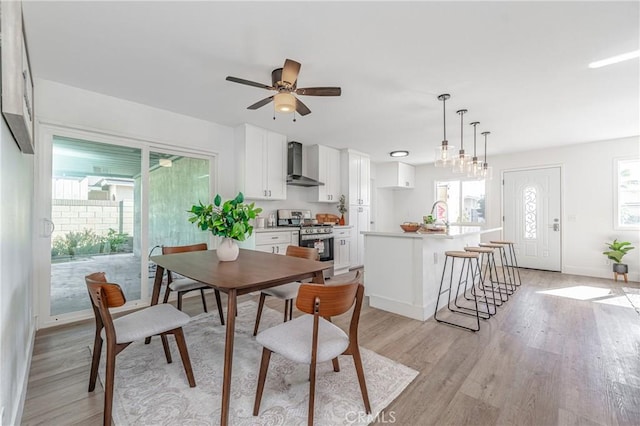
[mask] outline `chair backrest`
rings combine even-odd
[[[320,316],[327,317],[340,315],[348,311],[353,305],[355,301],[359,284],[357,282],[337,285],[309,284],[302,284],[299,289],[296,301],[297,308],[301,311],[310,314],[314,314],[317,312]]]
[[[299,310],[306,313],[327,318],[334,316],[340,315],[348,311],[355,303],[350,324],[349,335],[350,341],[357,345],[357,333],[364,292],[364,287],[361,283],[355,282],[335,285],[309,284],[302,284],[299,289],[296,301],[296,305]],[[317,334],[317,324],[314,320],[314,334]]]
[[[197,244],[180,246],[162,246],[162,255],[168,254],[188,252],[194,251],[198,251],[207,250],[208,247],[206,243],[201,243]]]
[[[104,272],[98,272],[85,276],[86,285],[92,302],[92,306],[96,320],[96,326],[99,331],[104,327],[106,331],[107,339],[115,339],[115,332],[109,308],[122,306],[126,303],[126,299],[121,287],[117,284],[108,282]]]
[[[304,247],[289,245],[286,250],[286,255],[289,256],[302,258],[319,261],[319,253],[316,248]]]

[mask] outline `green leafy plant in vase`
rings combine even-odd
[[[244,195],[240,192],[235,198],[223,202],[221,197],[218,193],[211,204],[206,205],[201,202],[197,205],[193,205],[189,212],[194,215],[189,218],[189,222],[194,223],[203,231],[210,231],[213,235],[223,238],[217,250],[217,256],[219,260],[226,261],[231,261],[236,260],[239,253],[239,249],[236,241],[243,241],[253,233],[253,227],[250,221],[256,218],[257,215],[262,212],[262,208],[256,208],[254,203],[248,204],[244,203]]]
[[[345,221],[344,214],[345,213],[347,212],[345,195],[343,194],[342,194],[339,199],[337,207],[337,209],[341,214],[341,216],[338,223],[342,226],[345,225]]]
[[[613,266],[614,278],[617,278],[617,274],[628,274],[628,265],[622,263],[622,259],[630,250],[634,249],[630,242],[618,242],[616,238],[612,243],[604,243],[608,246],[609,250],[602,253],[609,259],[613,261]],[[625,278],[626,281],[626,275]]]

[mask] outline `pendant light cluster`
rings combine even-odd
[[[492,179],[492,168],[488,166],[487,159],[487,136],[491,133],[487,131],[481,133],[484,137],[484,162],[478,162],[476,146],[477,126],[481,123],[477,121],[470,123],[474,129],[474,140],[473,157],[465,153],[464,146],[464,116],[468,111],[465,109],[461,109],[456,112],[460,115],[460,149],[456,154],[453,146],[449,145],[446,135],[446,101],[451,98],[450,94],[443,94],[438,96],[438,100],[442,101],[443,105],[443,121],[444,137],[440,147],[436,148],[436,157],[435,166],[443,168],[451,167],[453,172],[457,174],[466,174],[468,177],[480,179]]]

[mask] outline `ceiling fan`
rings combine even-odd
[[[274,101],[276,111],[287,113],[295,111],[302,116],[311,113],[310,109],[292,94],[300,95],[323,96],[341,96],[341,87],[325,87],[297,88],[297,78],[302,64],[286,58],[283,68],[274,69],[271,74],[272,82],[271,86],[231,76],[227,76],[225,80],[278,92],[274,95],[261,100],[248,107],[247,109],[254,110]]]

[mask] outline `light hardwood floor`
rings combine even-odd
[[[364,306],[361,314],[360,341],[362,346],[418,370],[420,375],[379,417],[379,423],[394,421],[400,425],[640,425],[640,313],[633,308],[604,303],[619,300],[630,304],[622,289],[624,284],[608,280],[537,271],[522,270],[524,284],[490,321],[482,321],[479,333],[471,333],[429,320],[424,323]],[[38,331],[36,339],[23,417],[24,425],[101,424],[103,395],[100,383],[92,394],[87,392],[90,361],[88,346],[92,344],[93,326],[91,322]],[[611,290],[611,295],[590,300],[583,300],[540,293],[546,290],[576,286],[598,287]],[[185,299],[185,311],[194,316],[202,311],[199,297]],[[340,282],[354,277],[351,272],[331,282]],[[269,301],[268,305],[281,310],[281,301]],[[628,283],[627,288],[640,289],[639,283]],[[209,306],[216,307],[210,295]]]

